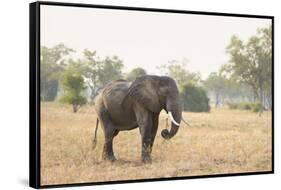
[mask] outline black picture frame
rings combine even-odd
[[[30,187],[37,188],[67,187],[74,186],[96,185],[129,183],[159,181],[173,180],[192,179],[201,178],[222,177],[265,174],[274,174],[274,16],[256,15],[240,14],[226,13],[210,12],[192,11],[182,10],[160,9],[152,8],[130,7],[86,4],[74,3],[51,2],[45,1],[44,2],[38,1],[29,4],[29,42],[30,46],[29,53],[30,64],[29,86],[30,86],[29,93],[29,124],[30,122],[29,131],[29,183]],[[49,5],[56,6],[75,7],[92,8],[126,10],[150,12],[179,13],[184,14],[207,15],[231,17],[259,18],[266,19],[270,19],[272,24],[272,100],[272,171],[252,172],[241,173],[219,174],[213,175],[191,176],[160,178],[133,180],[112,181],[68,184],[52,185],[41,185],[40,182],[40,113],[40,5]]]

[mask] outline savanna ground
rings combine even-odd
[[[130,179],[159,178],[182,176],[188,176],[245,172],[264,171],[268,171],[272,169],[271,160],[271,112],[264,112],[260,118],[257,114],[249,111],[231,110],[225,108],[217,109],[212,109],[210,113],[191,113],[187,112],[183,113],[183,117],[190,122],[192,126],[188,127],[183,124],[175,137],[169,141],[164,141],[160,134],[162,129],[166,127],[166,115],[163,111],[160,118],[159,127],[155,141],[152,154],[152,164],[145,165],[141,163],[140,158],[141,150],[140,137],[138,129],[130,131],[120,132],[114,140],[114,147],[115,155],[118,159],[115,163],[106,162],[101,160],[102,147],[104,139],[102,130],[99,126],[98,135],[98,141],[96,149],[92,151],[92,142],[96,121],[96,117],[94,107],[84,105],[78,113],[74,114],[70,106],[54,103],[41,103],[41,185],[75,183],[126,180]]]

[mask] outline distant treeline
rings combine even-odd
[[[162,74],[172,77],[178,84],[183,102],[184,109],[188,111],[210,111],[210,104],[216,107],[235,102],[259,102],[266,108],[271,109],[272,105],[272,97],[271,80],[272,72],[271,25],[270,27],[258,29],[257,34],[245,42],[241,41],[238,37],[234,36],[230,39],[230,43],[226,48],[226,52],[230,58],[229,63],[222,66],[218,72],[211,73],[204,81],[198,73],[192,72],[187,69],[186,61],[173,60],[158,67]],[[86,103],[92,103],[98,92],[104,85],[113,80],[120,79],[124,79],[132,81],[137,77],[147,74],[147,71],[140,67],[134,69],[127,73],[123,72],[123,61],[117,56],[113,56],[99,57],[96,51],[84,49],[82,58],[73,60],[70,55],[76,51],[63,44],[59,44],[53,47],[41,46],[41,101],[52,101],[59,100],[71,104],[75,107],[74,112],[78,111],[78,107]]]

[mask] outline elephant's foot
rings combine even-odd
[[[103,154],[103,160],[112,162],[116,161],[116,159],[114,155]]]
[[[114,157],[109,157],[104,160],[106,160],[112,162],[116,161],[117,159]]]
[[[145,164],[151,164],[152,162],[151,156],[149,155],[143,155],[142,158],[142,162]]]

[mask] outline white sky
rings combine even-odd
[[[175,59],[179,60],[188,59],[187,68],[192,71],[200,72],[204,79],[210,73],[218,70],[220,66],[228,61],[228,57],[225,53],[225,48],[228,44],[232,35],[238,35],[243,41],[255,34],[257,28],[271,25],[271,20],[267,19],[245,18],[183,14],[117,10],[55,6],[41,5],[41,45],[51,47],[59,43],[63,43],[68,47],[75,49],[77,52],[76,57],[82,56],[82,51],[86,48],[90,50],[96,50],[99,57],[116,55],[122,60],[125,66],[124,71],[126,72],[136,67],[143,67],[150,74],[160,74],[156,67]]]

